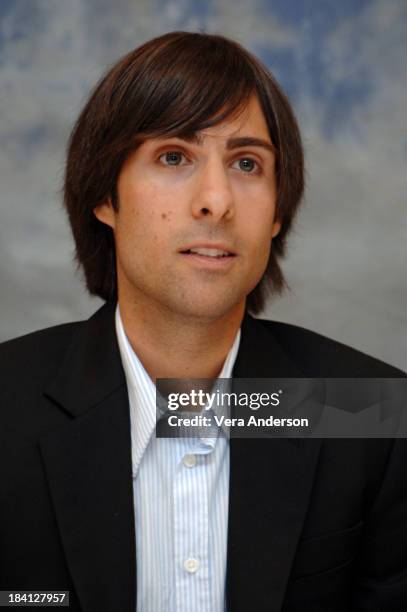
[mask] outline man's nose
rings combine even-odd
[[[208,161],[200,171],[198,177],[195,191],[192,202],[192,213],[195,218],[207,217],[216,222],[222,219],[229,220],[234,216],[234,198],[228,174],[228,170],[220,160],[213,159]]]

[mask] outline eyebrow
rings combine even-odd
[[[226,150],[232,150],[249,146],[260,147],[276,155],[277,153],[276,147],[270,142],[260,138],[248,136],[237,137],[228,139],[226,143]],[[181,134],[174,136],[187,142],[192,142],[198,145],[202,145],[202,138],[200,134],[195,132],[195,133]]]
[[[266,149],[276,155],[276,149],[272,143],[260,138],[252,137],[238,137],[227,140],[226,147],[229,150],[231,150],[248,146],[260,147]]]

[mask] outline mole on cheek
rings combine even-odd
[[[163,220],[167,218],[167,215],[164,213],[162,213],[161,216]]]
[[[163,213],[161,214],[161,218],[164,220],[168,218],[169,219],[172,213],[172,211],[167,212],[169,213]]]

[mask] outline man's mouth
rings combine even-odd
[[[215,248],[211,248],[198,247],[189,249],[180,252],[183,254],[195,254],[208,257],[217,258],[232,257],[235,255],[228,251]]]

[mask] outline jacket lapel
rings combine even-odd
[[[131,465],[130,423],[127,390],[115,334],[113,305],[105,305],[87,322],[81,324],[66,355],[57,377],[46,389],[45,395],[60,406],[71,418],[65,427],[43,436],[40,445],[58,525],[68,565],[77,594],[84,612],[115,612],[119,609],[124,612],[134,612],[136,599],[135,535]]]
[[[227,592],[228,612],[246,612],[249,608],[261,612],[279,612],[281,608],[288,579],[307,509],[320,447],[320,439],[256,439],[232,438],[230,442],[230,470]],[[302,378],[303,374],[278,343],[271,332],[260,322],[246,315],[243,321],[241,343],[233,374],[234,378]]]

